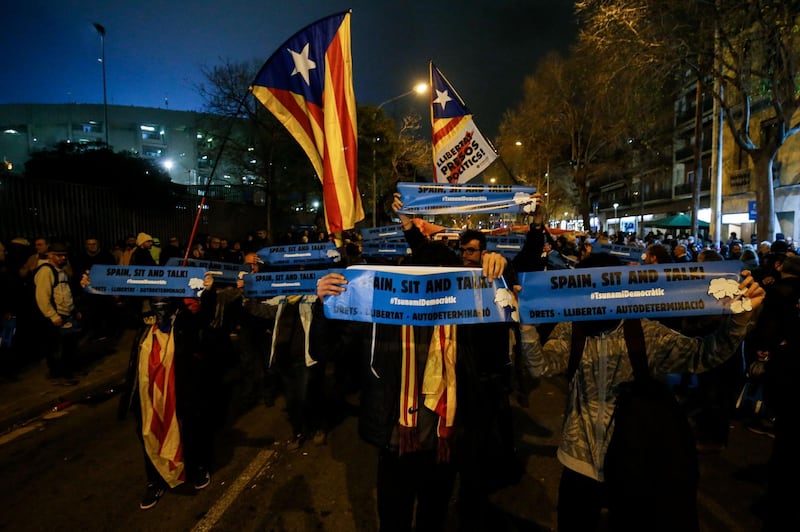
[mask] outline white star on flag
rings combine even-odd
[[[292,56],[295,66],[292,72],[292,76],[299,73],[303,78],[306,84],[309,85],[309,71],[316,68],[316,63],[308,57],[309,51],[309,43],[306,43],[301,53],[298,53],[290,49],[287,49]]]
[[[445,109],[447,103],[453,99],[449,96],[449,91],[445,90],[446,91],[440,91],[436,89],[437,97],[433,103],[440,104],[443,110]]]

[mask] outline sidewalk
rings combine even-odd
[[[79,378],[78,385],[66,386],[54,382],[47,378],[47,366],[44,360],[22,370],[13,378],[0,379],[0,435],[39,417],[55,408],[59,408],[71,403],[89,400],[96,394],[116,393],[124,381],[132,342],[136,331],[132,329],[125,329],[118,338],[111,338],[101,341],[88,342],[82,349],[82,359],[87,360],[82,370],[75,375]]]

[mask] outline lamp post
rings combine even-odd
[[[381,139],[378,137],[373,137],[373,151],[372,149],[373,161],[372,190],[372,226],[377,227],[377,172],[376,149],[377,142]],[[374,115],[373,124],[377,119],[380,109],[387,104],[398,100],[414,93],[423,94],[428,91],[428,84],[424,83],[418,83],[415,87],[408,91],[396,96],[382,102],[376,107]]]
[[[619,207],[619,203],[615,202],[613,205],[614,210],[615,214],[615,218],[617,225],[618,229],[618,231],[621,226],[621,225],[619,222],[617,211],[618,207]]]
[[[100,37],[101,45],[101,57],[102,71],[103,93],[104,119],[105,141],[107,150],[109,147],[109,134],[108,113],[107,100],[106,77],[106,72],[105,51],[104,40],[106,32],[104,26],[98,23],[93,23],[93,25]]]

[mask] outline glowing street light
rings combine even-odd
[[[373,140],[373,164],[372,187],[372,226],[377,227],[377,175],[376,146],[380,138],[376,136]],[[382,102],[375,108],[374,119],[376,119],[381,108],[387,104],[398,100],[415,93],[420,95],[428,93],[429,89],[427,83],[421,82],[416,85],[410,90]]]
[[[617,223],[619,223],[618,214],[617,215],[617,210],[619,206],[619,203],[615,202],[613,205],[614,210],[615,214],[615,218],[617,219]]]
[[[382,102],[376,107],[375,116],[377,117],[378,112],[381,108],[389,103],[393,102],[410,95],[414,93],[421,95],[428,93],[428,87],[427,83],[421,82],[416,85],[410,90],[401,94],[391,98]]]

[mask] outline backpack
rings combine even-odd
[[[634,380],[620,383],[613,416],[614,428],[604,461],[605,484],[608,498],[609,518],[615,529],[628,530],[636,529],[689,531],[698,529],[696,495],[699,472],[694,436],[686,414],[665,382],[650,375],[648,366],[644,336],[640,320],[629,319],[622,322],[628,354],[634,373]],[[573,338],[570,365],[577,369],[586,336],[581,336],[580,327],[573,323]]]

